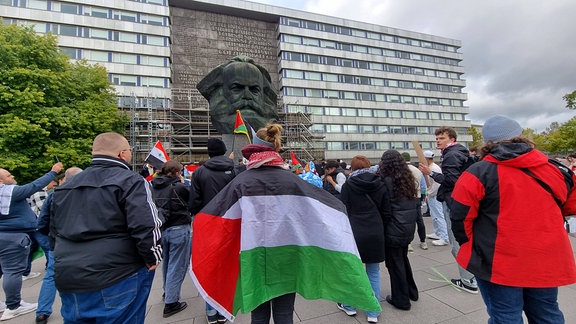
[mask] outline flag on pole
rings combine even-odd
[[[292,167],[297,175],[301,173],[302,171],[301,169],[302,167],[299,161],[296,157],[294,153],[295,152],[291,152],[291,155]]]
[[[279,186],[272,192],[250,173],[241,173],[197,214],[193,223],[191,270],[192,279],[203,298],[230,321],[238,311],[249,312],[264,302],[287,293],[295,292],[307,299],[324,299],[347,304],[365,310],[380,311],[380,306],[373,292],[358,252],[345,207],[339,200],[322,189],[309,184],[292,174],[266,174],[274,184],[281,176],[283,185]],[[266,205],[266,212],[252,212],[261,208]]]
[[[161,169],[163,164],[168,161],[170,160],[160,141],[157,141],[156,143],[144,161],[150,164],[155,168],[153,169]]]
[[[240,110],[236,110],[236,119],[234,128],[233,133],[245,134],[247,136],[249,143],[252,143],[250,135],[251,135],[248,130],[248,128],[246,124],[242,118]]]

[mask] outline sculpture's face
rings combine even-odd
[[[236,110],[240,110],[243,118],[256,130],[263,126],[270,120],[276,117],[275,108],[264,105],[264,95],[263,78],[262,74],[257,67],[252,64],[243,62],[233,62],[224,68],[222,75],[223,81],[222,94],[225,100],[220,101],[215,105],[211,105],[210,110],[210,114],[213,124],[220,133],[232,133],[235,124]]]

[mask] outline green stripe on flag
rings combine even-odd
[[[260,247],[240,252],[240,275],[234,300],[233,315],[241,309],[244,313],[251,311],[264,302],[278,296],[292,292],[296,292],[306,299],[324,299],[342,303],[356,307],[360,309],[372,311],[381,311],[379,303],[372,291],[364,266],[359,258],[352,253],[332,251],[312,246],[285,245],[277,247]]]

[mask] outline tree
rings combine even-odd
[[[467,134],[472,136],[473,139],[471,143],[469,143],[469,147],[474,147],[472,146],[480,147],[483,143],[483,138],[481,133],[476,127],[472,126],[470,126],[467,130]]]
[[[73,166],[87,167],[91,159],[91,144],[94,137],[100,133],[110,131],[123,133],[129,117],[121,115],[115,103],[116,99],[113,88],[108,79],[107,71],[102,66],[92,66],[83,61],[71,63],[67,56],[59,52],[56,39],[52,34],[36,35],[32,28],[13,25],[0,25],[0,96],[0,166],[9,170],[20,182],[25,183],[34,179],[48,171],[53,163],[53,156],[57,155],[66,167]]]
[[[576,91],[573,92],[569,94],[566,94],[563,98],[566,102],[566,107],[569,109],[576,109]]]
[[[545,145],[546,151],[552,154],[557,154],[566,155],[574,152],[576,148],[576,117],[574,117],[567,122],[560,125],[546,136]]]

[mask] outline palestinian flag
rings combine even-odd
[[[245,123],[242,118],[240,110],[236,110],[236,119],[234,128],[233,133],[245,134],[248,138],[249,143],[252,143],[250,139],[250,135],[248,131],[248,129]]]
[[[164,163],[170,160],[170,159],[168,155],[164,149],[161,142],[159,141],[158,140],[144,161],[154,166],[155,171],[156,170],[161,169]]]
[[[300,174],[302,172],[301,168],[302,168],[301,164],[297,158],[296,157],[294,152],[291,152],[291,157],[292,167],[295,171],[296,174]]]
[[[278,168],[266,167],[243,171],[194,217],[191,268],[192,278],[198,290],[205,300],[231,321],[240,309],[244,313],[251,311],[261,304],[275,297],[294,292],[307,299],[325,299],[350,305],[366,310],[380,311],[380,306],[373,293],[357,249],[345,207],[337,198],[327,192],[304,181],[294,174]]]

